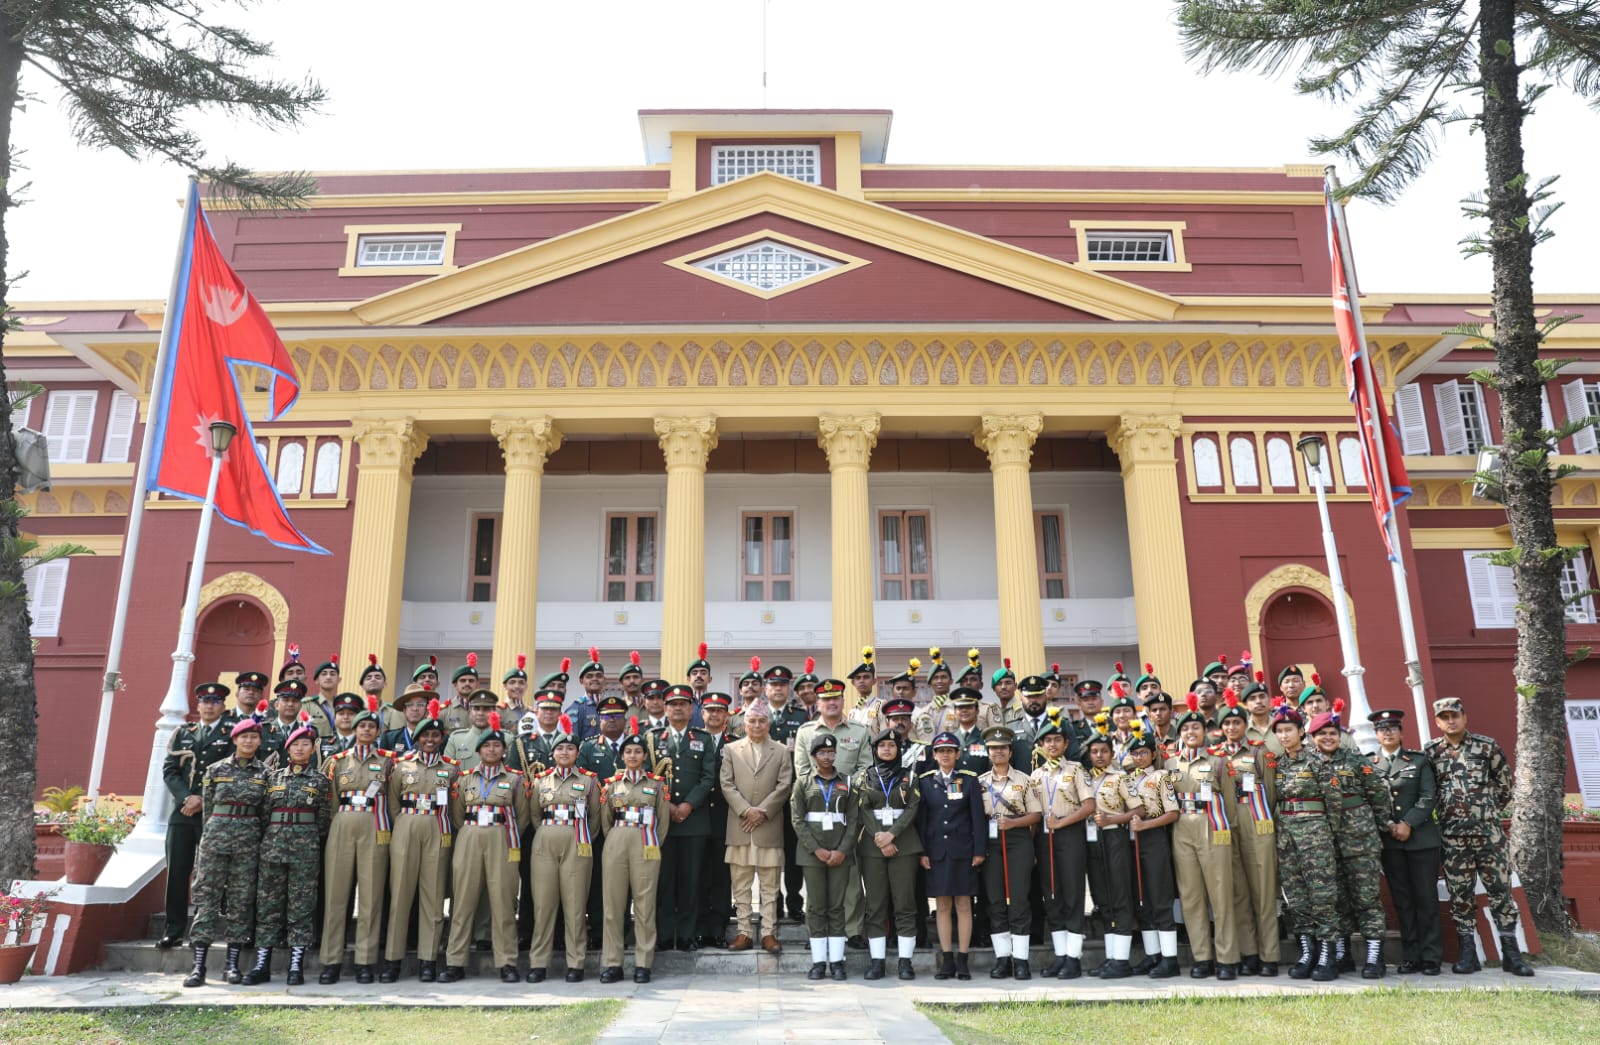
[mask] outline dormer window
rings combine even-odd
[[[1079,267],[1101,270],[1189,272],[1193,267],[1187,262],[1184,238],[1186,221],[1165,221],[1074,220],[1070,223],[1076,237]]]
[[[455,271],[454,248],[461,224],[389,225],[351,225],[343,228],[347,238],[345,263],[338,273],[343,276],[435,275]]]
[[[774,144],[751,144],[747,145],[718,145],[711,148],[711,185],[720,185],[763,171],[779,174],[812,185],[821,185],[821,150],[818,145]]]

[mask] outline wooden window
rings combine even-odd
[[[70,560],[62,558],[24,570],[24,581],[28,594],[28,610],[31,621],[30,635],[34,638],[59,637]]]
[[[1452,381],[1439,382],[1434,388],[1435,398],[1444,445],[1446,455],[1476,455],[1489,441],[1489,425],[1479,385],[1471,381]]]
[[[926,510],[888,510],[879,512],[879,532],[880,570],[882,578],[882,598],[886,600],[921,600],[931,598],[931,560],[930,515]]]
[[[1400,433],[1403,453],[1407,455],[1431,455],[1431,444],[1424,411],[1421,387],[1413,382],[1397,388],[1394,393],[1395,421]]]
[[[636,601],[648,602],[657,600],[656,567],[657,518],[655,513],[607,513],[607,540],[605,601],[616,602]]]
[[[742,517],[742,600],[747,601],[791,601],[793,597],[793,544],[794,522],[792,512],[745,512]]]
[[[1600,384],[1577,379],[1563,384],[1562,391],[1568,421],[1580,421],[1586,418],[1600,420]],[[1596,427],[1592,425],[1574,433],[1571,437],[1575,454],[1594,454],[1600,451],[1597,446]]]
[[[1036,511],[1034,522],[1037,559],[1039,564],[1040,598],[1059,599],[1067,598],[1064,513],[1057,511]]]
[[[501,516],[493,513],[477,513],[472,516],[470,532],[468,602],[490,602],[496,599],[496,580],[498,564],[498,548]]]
[[[132,438],[137,418],[137,400],[131,395],[120,390],[113,393],[102,452],[102,461],[106,463],[126,463],[129,459]]]
[[[97,393],[91,391],[54,391],[49,393],[44,424],[44,433],[48,442],[48,459],[55,464],[77,464],[86,463],[93,426]]]

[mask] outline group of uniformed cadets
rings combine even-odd
[[[165,948],[188,936],[195,960],[185,986],[205,984],[209,943],[226,941],[228,983],[269,982],[274,948],[289,947],[288,983],[303,983],[305,953],[321,939],[322,984],[338,982],[351,923],[357,982],[395,982],[414,939],[423,983],[461,980],[473,945],[490,950],[503,982],[519,981],[518,950],[528,949],[527,982],[544,982],[553,949],[565,949],[567,982],[582,981],[587,950],[601,949],[601,982],[620,981],[629,933],[634,937],[634,982],[649,982],[657,948],[779,951],[778,919],[805,922],[815,980],[846,978],[846,949],[868,951],[867,979],[884,978],[892,932],[900,980],[913,980],[931,898],[938,945],[935,979],[971,979],[970,946],[986,938],[995,955],[991,978],[1031,979],[1031,943],[1048,934],[1053,960],[1041,974],[1062,979],[1178,976],[1179,920],[1187,934],[1193,977],[1279,976],[1281,932],[1298,945],[1287,975],[1324,981],[1359,968],[1366,979],[1385,976],[1380,876],[1387,880],[1399,921],[1404,973],[1439,974],[1443,954],[1434,883],[1443,867],[1461,951],[1454,973],[1478,972],[1473,879],[1486,889],[1506,972],[1534,975],[1519,950],[1500,813],[1510,798],[1510,767],[1495,741],[1469,731],[1459,698],[1433,702],[1440,735],[1419,752],[1401,747],[1402,711],[1371,714],[1381,750],[1363,755],[1316,677],[1285,666],[1272,693],[1247,653],[1233,666],[1219,656],[1189,685],[1181,716],[1149,663],[1140,677],[1077,682],[1063,707],[1059,668],[1018,679],[1008,661],[985,681],[977,649],[959,676],[933,647],[929,702],[917,706],[918,659],[881,690],[871,647],[845,681],[753,662],[733,695],[712,691],[704,644],[681,684],[645,679],[637,652],[618,678],[623,695],[602,696],[608,673],[593,648],[571,696],[569,658],[530,694],[525,657],[489,690],[470,653],[442,691],[435,657],[384,707],[385,670],[369,655],[356,692],[342,692],[336,656],[308,675],[293,646],[269,702],[263,673],[239,673],[233,709],[226,684],[196,686],[198,719],[175,732],[163,772],[172,797]],[[1085,970],[1083,947],[1095,925],[1104,936],[1104,962]]]

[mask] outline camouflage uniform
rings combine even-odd
[[[213,942],[220,928],[226,941],[244,944],[251,936],[261,834],[267,791],[267,769],[259,759],[240,760],[236,754],[208,768],[203,788],[203,814],[205,818],[192,892],[197,911],[190,929],[190,943],[196,946]]]
[[[1340,887],[1338,908],[1340,933],[1359,932],[1367,940],[1381,939],[1385,930],[1384,912],[1381,904],[1379,883],[1381,875],[1379,825],[1387,822],[1389,803],[1386,784],[1374,773],[1371,763],[1360,752],[1352,753],[1341,746],[1327,762],[1333,773],[1332,783],[1341,793],[1342,816],[1335,833]]]
[[[1481,878],[1495,925],[1502,935],[1515,932],[1519,916],[1511,891],[1511,876],[1500,812],[1511,799],[1511,771],[1499,743],[1486,736],[1469,732],[1457,748],[1442,736],[1429,741],[1423,750],[1435,769],[1438,791],[1438,821],[1443,843],[1442,865],[1450,900],[1453,921],[1459,934],[1475,933],[1474,876]]]
[[[1276,838],[1281,884],[1296,930],[1325,940],[1338,934],[1339,887],[1334,839],[1342,819],[1343,794],[1333,782],[1333,765],[1304,747],[1297,754],[1280,756],[1274,771],[1277,825]]]
[[[322,845],[330,825],[330,781],[311,767],[283,766],[268,772],[265,831],[261,839],[256,897],[256,945],[263,948],[280,946],[311,947],[316,930],[315,914],[317,894],[314,885],[320,873]]]

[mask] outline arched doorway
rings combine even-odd
[[[197,627],[194,666],[191,679],[194,684],[221,679],[231,687],[234,675],[242,671],[262,671],[273,677],[274,627],[268,612],[252,599],[240,596],[218,599],[203,611]]]
[[[1313,669],[1321,675],[1323,687],[1331,699],[1347,697],[1345,681],[1339,670],[1343,665],[1336,620],[1332,606],[1321,594],[1302,588],[1289,588],[1277,593],[1265,607],[1261,618],[1263,654],[1274,675],[1290,662],[1305,665],[1308,683]]]

